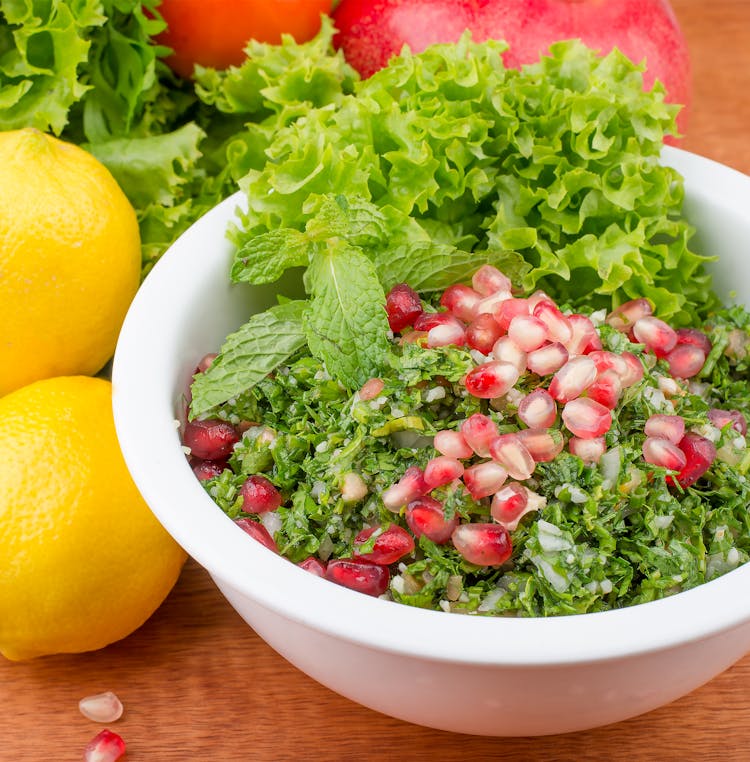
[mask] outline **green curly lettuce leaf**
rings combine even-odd
[[[674,134],[677,107],[665,104],[663,87],[643,90],[642,69],[616,51],[602,58],[575,40],[556,44],[548,57],[519,71],[505,69],[501,59],[506,44],[495,41],[475,44],[466,36],[456,44],[434,46],[417,56],[406,53],[368,79],[354,82],[354,90],[278,129],[266,149],[267,162],[250,170],[240,183],[248,198],[248,209],[230,235],[240,248],[254,237],[279,228],[341,232],[312,200],[326,195],[372,206],[388,224],[375,241],[363,249],[373,261],[385,287],[412,274],[423,288],[443,288],[440,271],[460,281],[469,275],[460,262],[483,262],[492,251],[521,288],[544,288],[562,302],[589,308],[608,306],[642,295],[652,300],[659,315],[677,324],[693,321],[693,304],[703,316],[716,304],[702,257],[690,249],[691,228],[681,215],[683,192],[681,176],[658,161],[665,134]]]

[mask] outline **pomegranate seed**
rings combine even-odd
[[[220,460],[226,458],[232,453],[234,446],[240,439],[239,434],[233,426],[227,422],[215,419],[189,421],[186,425],[183,436],[183,444],[190,449],[191,455],[204,460]]]
[[[677,340],[677,334],[667,323],[653,316],[646,316],[638,319],[633,326],[633,334],[638,342],[644,344],[647,348],[659,356],[664,356],[675,347]]]
[[[527,369],[540,376],[545,376],[554,373],[562,367],[568,361],[568,352],[561,342],[555,341],[529,353],[527,357]]]
[[[469,372],[464,381],[467,391],[474,396],[483,399],[492,399],[502,396],[514,386],[519,377],[519,371],[515,366],[509,363],[496,361],[489,361],[476,367]]]
[[[490,353],[495,343],[500,337],[502,332],[499,325],[492,314],[484,313],[479,315],[466,327],[465,337],[466,343],[470,347],[486,355]]]
[[[593,350],[586,355],[594,362],[598,373],[602,373],[607,370],[613,369],[621,376],[625,375],[628,371],[627,361],[622,356],[607,350]]]
[[[242,510],[247,513],[254,513],[258,514],[278,509],[282,502],[282,496],[276,487],[265,477],[261,475],[252,475],[245,480],[241,487],[240,492],[242,499]]]
[[[453,345],[462,347],[465,343],[465,327],[457,321],[454,323],[436,325],[427,332],[426,346],[430,348]]]
[[[123,710],[123,706],[118,697],[111,691],[105,692],[86,697],[80,700],[78,706],[82,715],[88,719],[95,722],[106,723],[115,722],[122,716]]]
[[[208,370],[208,369],[216,358],[218,356],[217,353],[208,353],[202,357],[198,364],[196,368],[196,373],[202,373]]]
[[[226,467],[227,463],[226,460],[215,461],[211,460],[198,460],[192,465],[192,469],[197,478],[202,481],[210,479],[220,475]]]
[[[703,351],[706,356],[710,353],[712,347],[712,343],[706,334],[697,329],[691,328],[680,328],[676,330],[677,338],[677,345],[692,345],[697,347]]]
[[[596,379],[597,371],[595,362],[587,354],[569,359],[555,374],[550,383],[548,391],[554,400],[564,403],[579,397]]]
[[[354,539],[353,557],[358,560],[365,560],[382,565],[389,565],[397,561],[414,550],[414,541],[411,535],[404,529],[398,525],[392,524],[385,529],[381,526],[372,527],[361,530]],[[372,536],[378,531],[372,551],[361,553],[357,550]]]
[[[297,563],[297,566],[314,575],[320,577],[325,577],[326,565],[314,556],[310,556],[302,561]]]
[[[429,488],[424,479],[424,474],[421,468],[417,466],[410,466],[405,472],[401,479],[396,483],[388,488],[382,493],[381,498],[385,506],[391,511],[398,512],[402,506],[406,505],[417,498],[429,492]]]
[[[488,296],[499,291],[510,292],[512,288],[512,284],[509,278],[492,265],[486,264],[480,267],[474,274],[472,278],[472,285],[475,290],[483,296]]]
[[[509,298],[500,303],[494,313],[496,319],[502,330],[507,332],[508,328],[514,317],[519,316],[530,316],[530,310],[528,300],[524,298]]]
[[[499,524],[477,524],[464,524],[457,526],[451,537],[454,546],[461,556],[471,563],[480,566],[496,566],[505,563],[512,553],[512,543],[507,529]]]
[[[585,439],[599,437],[608,431],[611,426],[612,418],[611,411],[596,401],[582,397],[567,402],[563,408],[561,416],[565,425],[575,436]]]
[[[417,331],[423,331],[428,332],[437,326],[444,325],[451,325],[464,327],[464,324],[450,312],[422,312],[415,322],[413,327]]]
[[[473,289],[467,286],[460,284],[455,284],[447,288],[440,297],[440,305],[444,307],[459,319],[467,323],[472,321],[477,315],[477,307],[481,299],[481,295]]]
[[[559,455],[564,446],[564,438],[561,431],[551,428],[530,428],[518,432],[517,435],[529,451],[535,462],[549,462]]]
[[[443,455],[430,459],[426,465],[424,471],[424,480],[430,490],[449,483],[461,477],[464,471],[464,465],[457,459]]]
[[[683,344],[675,346],[666,356],[666,360],[669,366],[670,373],[673,377],[683,379],[691,378],[698,374],[705,364],[706,356],[702,349],[692,344]]]
[[[538,388],[525,396],[519,404],[517,413],[520,420],[530,428],[548,428],[554,424],[557,414],[557,407],[555,402],[547,390],[542,388]]]
[[[364,560],[356,560],[347,558],[329,560],[325,573],[325,579],[358,592],[373,596],[379,596],[387,591],[390,579],[390,573],[387,566],[380,565]]]
[[[533,314],[534,310],[539,304],[546,303],[555,306],[554,300],[545,292],[542,289],[537,290],[528,297],[528,301],[530,314]]]
[[[683,437],[685,432],[685,422],[682,416],[677,415],[657,414],[653,414],[647,420],[644,427],[644,433],[649,437],[659,438],[668,440],[673,444],[677,445]]]
[[[498,291],[481,299],[477,306],[477,316],[484,314],[490,314],[495,315],[503,302],[512,298],[510,291]]]
[[[461,433],[467,443],[478,456],[483,457],[489,457],[490,442],[498,436],[497,426],[492,419],[485,415],[480,413],[475,413],[468,418],[461,426]]]
[[[687,460],[685,453],[675,444],[667,439],[648,436],[644,441],[642,448],[643,457],[646,462],[654,465],[674,471],[680,471],[685,467]]]
[[[644,377],[644,368],[640,359],[632,353],[625,351],[620,356],[625,364],[625,369],[620,378],[621,383],[623,388],[627,388],[639,382]]]
[[[500,435],[490,443],[490,454],[494,461],[503,467],[513,479],[522,481],[531,477],[535,468],[535,462],[530,452],[521,439],[515,433]]]
[[[600,403],[611,410],[615,408],[619,400],[622,390],[622,385],[620,377],[614,369],[610,369],[597,374],[595,381],[585,390],[586,397]]]
[[[417,538],[423,536],[435,543],[441,545],[447,543],[458,523],[457,515],[450,519],[446,519],[442,504],[437,500],[429,496],[424,496],[410,503],[406,508],[405,517],[407,524]]]
[[[235,519],[235,524],[257,541],[273,552],[278,553],[278,548],[274,540],[266,528],[258,522],[245,518]]]
[[[710,408],[707,414],[709,421],[717,428],[721,429],[730,424],[741,435],[745,436],[747,432],[747,422],[743,414],[737,410],[723,410],[715,408]]]
[[[443,430],[436,433],[433,440],[433,445],[436,450],[442,454],[451,458],[464,459],[472,457],[474,453],[472,449],[466,441],[464,437],[460,432],[451,430]]]
[[[606,323],[616,329],[623,332],[629,332],[638,320],[652,315],[652,307],[650,302],[644,298],[638,298],[623,303],[612,311],[606,318]]]
[[[568,444],[569,451],[574,455],[578,457],[585,463],[597,463],[606,450],[606,443],[604,437],[596,437],[587,439],[583,439],[578,437],[570,437]]]
[[[386,311],[390,329],[395,333],[401,332],[405,328],[412,325],[422,312],[422,304],[419,295],[404,282],[393,286],[386,296]]]
[[[122,738],[117,734],[107,729],[104,729],[90,740],[86,746],[83,754],[85,762],[115,762],[121,758],[125,753],[126,747]]]
[[[530,315],[518,315],[510,321],[508,328],[508,335],[518,346],[522,351],[529,352],[539,348],[548,340],[548,331],[546,326],[540,319]]]
[[[522,485],[514,482],[506,484],[503,488],[496,492],[491,502],[490,512],[494,520],[501,524],[506,525],[512,522],[516,522],[524,512],[528,503],[528,497],[526,488]]]
[[[593,323],[589,317],[584,315],[575,313],[567,316],[568,323],[571,329],[571,339],[565,344],[570,356],[581,354],[586,354],[592,351],[601,350],[602,347],[600,338]]]
[[[555,304],[549,301],[540,301],[532,310],[532,315],[542,321],[547,328],[549,339],[564,345],[570,341],[573,335],[571,327],[566,317]]]
[[[519,374],[524,372],[526,368],[527,358],[527,353],[520,349],[516,343],[509,336],[503,336],[496,341],[491,350],[492,357],[499,362],[506,362],[518,368]]]
[[[505,468],[493,461],[488,461],[471,466],[464,471],[463,477],[463,481],[469,492],[476,501],[493,494],[501,487],[508,477],[508,473]]]
[[[678,445],[686,457],[686,466],[676,475],[675,479],[680,486],[685,488],[696,482],[710,468],[716,457],[716,448],[710,440],[692,432],[687,432]],[[667,481],[672,481],[670,476]]]
[[[365,382],[358,392],[359,399],[365,401],[373,399],[378,397],[384,388],[385,385],[383,380],[377,377],[374,377]]]

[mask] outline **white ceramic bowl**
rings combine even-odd
[[[356,593],[307,573],[248,538],[214,504],[196,480],[182,452],[174,422],[179,402],[199,357],[213,350],[252,313],[273,303],[273,291],[228,283],[228,265],[232,252],[224,231],[241,199],[239,195],[228,199],[202,218],[173,245],[149,275],[134,300],[122,330],[113,365],[114,412],[121,447],[135,481],[157,518],[195,560],[207,569],[221,591],[251,627],[279,653],[311,677],[346,697],[386,714],[426,726],[465,733],[504,736],[544,735],[590,728],[641,714],[686,694],[727,668],[750,650],[750,563],[702,586],[659,601],[617,611],[543,619],[469,617],[418,609]],[[686,177],[687,215],[699,232],[694,247],[721,258],[714,270],[719,291],[750,305],[750,177],[698,156],[667,147],[663,158]]]

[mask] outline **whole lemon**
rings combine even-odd
[[[118,445],[111,408],[111,384],[104,379],[79,376],[40,380],[0,398],[0,627],[0,653],[15,661],[53,653],[72,653],[98,649],[133,632],[154,612],[174,585],[186,556],[151,513],[130,477]]]
[[[103,164],[81,148],[31,128],[0,132],[0,326],[0,395],[42,378],[66,375],[94,375],[112,356],[122,321],[139,284],[141,259],[139,231],[135,212],[118,184]]]

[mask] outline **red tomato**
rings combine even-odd
[[[175,53],[165,60],[175,72],[186,78],[192,76],[195,64],[221,69],[241,64],[245,57],[243,51],[249,39],[276,44],[280,42],[282,33],[290,34],[297,42],[308,41],[320,30],[320,14],[330,12],[333,0],[163,0],[158,9],[168,26],[157,39],[159,43],[170,47]]]

